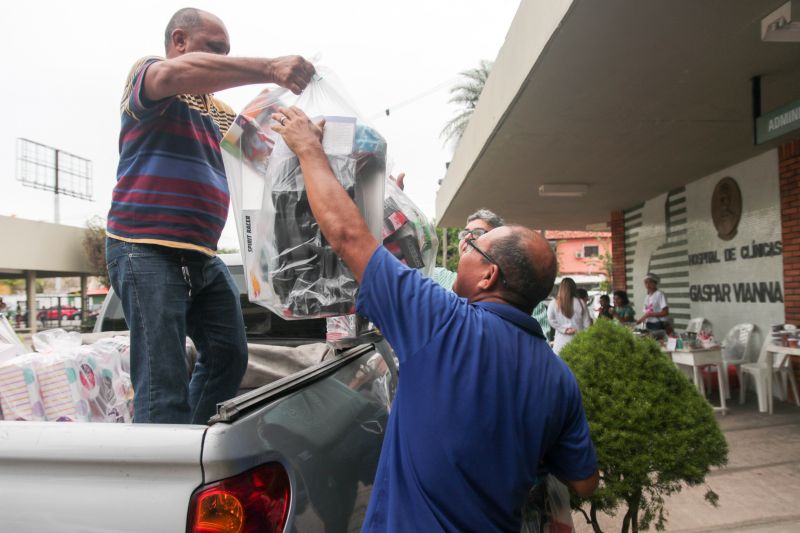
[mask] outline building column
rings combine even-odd
[[[783,268],[785,316],[785,323],[800,325],[800,138],[789,142],[779,147],[779,169],[783,259]],[[792,362],[796,377],[800,382],[800,358],[794,356]]]
[[[89,309],[87,293],[88,281],[88,277],[85,275],[81,275],[80,278],[81,311],[81,326],[87,323]]]
[[[31,334],[35,334],[37,330],[37,320],[36,316],[37,312],[36,305],[36,289],[35,285],[36,279],[36,275],[35,271],[27,270],[29,271],[25,271],[26,279],[27,309],[28,327]]]
[[[627,290],[625,262],[625,236],[624,211],[612,211],[610,219],[612,258],[612,276],[613,282],[611,287],[615,290]]]

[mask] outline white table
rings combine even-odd
[[[791,355],[800,356],[800,347],[787,347],[779,345],[770,345],[765,348],[767,360],[767,368],[771,369],[769,377],[766,381],[768,409],[769,414],[773,414],[773,372],[781,370],[785,367],[792,371],[791,362]],[[776,364],[775,355],[779,355],[783,357]],[[800,407],[800,398],[795,397],[796,404]],[[788,401],[788,393],[786,398]]]
[[[671,356],[673,362],[677,365],[691,366],[693,370],[693,380],[695,385],[705,398],[705,389],[701,372],[702,367],[713,365],[717,367],[717,370],[720,395],[720,407],[713,406],[715,410],[726,414],[727,410],[726,403],[726,398],[729,394],[728,389],[727,374],[720,347],[713,348],[697,348],[686,350],[677,350],[668,352]]]

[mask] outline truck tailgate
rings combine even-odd
[[[370,495],[397,377],[393,359],[380,354],[373,346],[361,346],[319,365],[222,404],[206,435],[203,456],[205,483],[212,483],[267,463],[281,463],[291,481],[291,502],[286,531],[320,532],[341,531],[359,531]]]
[[[0,426],[0,529],[5,531],[47,533],[54,532],[87,532],[128,533],[185,531],[188,503],[193,490],[202,483],[201,448],[206,426],[148,425],[2,421]]]

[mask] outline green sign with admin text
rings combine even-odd
[[[761,144],[779,137],[794,130],[800,129],[800,99],[775,110],[764,114],[756,118],[756,144]]]

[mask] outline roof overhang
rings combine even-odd
[[[800,44],[761,41],[761,21],[787,0],[747,0],[703,1],[652,0],[637,2],[618,0],[522,0],[472,119],[459,144],[436,198],[437,219],[441,226],[461,226],[467,215],[482,207],[494,210],[507,220],[539,228],[584,229],[609,221],[610,212],[630,207],[779,145],[785,138],[756,146],[753,140],[752,78],[761,76],[763,112],[800,98]],[[587,185],[585,195],[574,197],[541,197],[540,185]]]
[[[0,279],[24,278],[26,270],[35,272],[37,277],[65,277],[85,275],[94,275],[82,243],[86,229],[76,227],[21,219],[14,217],[0,216],[0,249],[3,253],[0,257]]]

